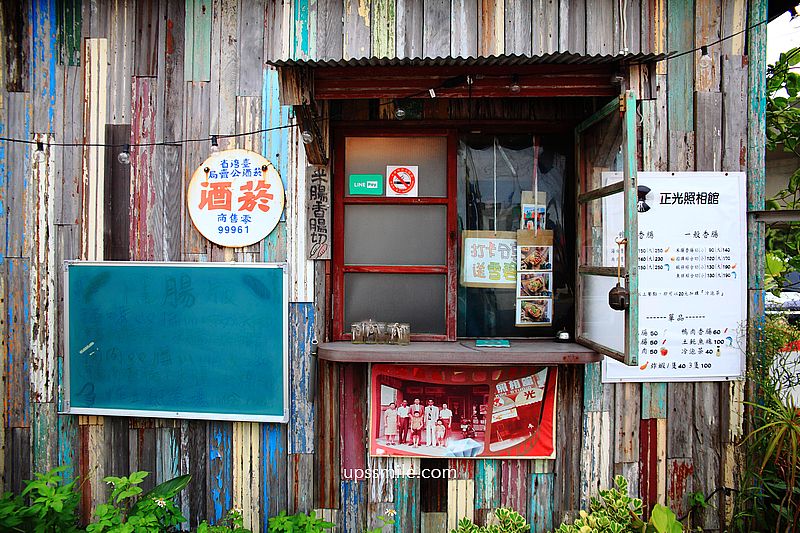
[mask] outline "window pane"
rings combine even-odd
[[[353,273],[346,273],[344,284],[345,293],[344,298],[345,332],[349,332],[350,326],[354,322],[369,319],[386,322],[410,322],[411,334],[445,334],[446,275]]]
[[[583,319],[580,327],[582,336],[595,343],[611,348],[620,352],[624,352],[624,325],[625,313],[621,311],[613,311],[608,304],[608,293],[616,284],[616,277],[589,275],[581,275],[583,285],[582,292]]]
[[[444,197],[447,192],[447,138],[442,136],[435,137],[347,137],[346,142],[345,179],[347,180],[351,174],[377,174],[383,177],[385,191],[386,169],[387,165],[401,165],[418,166],[419,196]],[[347,186],[345,190],[348,195]]]
[[[345,210],[345,264],[418,265],[444,265],[446,256],[446,206],[380,205],[346,205]]]
[[[623,162],[622,145],[623,136],[622,123],[618,113],[613,112],[581,134],[582,166],[582,186],[581,193],[590,191],[604,186],[603,179],[603,173],[611,171],[622,171]]]
[[[615,240],[624,237],[623,202],[623,193],[621,192],[581,204],[582,223],[585,227],[580,260],[580,265],[616,267],[619,248]],[[624,252],[620,262],[624,267]]]
[[[461,137],[458,154],[458,185],[459,229],[464,230],[482,230],[515,231],[520,228],[522,191],[538,191],[546,194],[545,228],[553,231],[553,253],[552,264],[553,326],[516,327],[516,292],[514,288],[476,288],[459,286],[458,299],[458,335],[465,337],[551,337],[562,327],[571,330],[573,323],[574,295],[574,223],[565,226],[565,220],[574,220],[572,203],[566,200],[574,195],[574,189],[568,181],[571,177],[569,155],[572,149],[572,141],[568,138],[537,139],[536,146],[532,135],[513,135],[497,136],[472,134]]]

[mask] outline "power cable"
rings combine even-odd
[[[181,146],[185,144],[199,142],[210,142],[216,139],[224,139],[245,137],[285,129],[299,127],[301,124],[293,123],[254,130],[246,132],[231,134],[216,134],[201,138],[192,138],[163,141],[132,143],[81,143],[49,142],[0,136],[0,141],[30,145],[36,145],[39,152],[43,146],[66,147],[86,147],[123,148],[126,152],[132,148],[141,147],[164,146]],[[411,99],[428,94],[433,98],[437,96],[436,91],[440,89],[454,88],[467,85],[471,100],[472,86],[473,82],[470,75],[464,74],[445,79],[437,86],[413,92],[405,96],[397,98],[378,104],[378,107],[393,105],[398,101]],[[673,60],[699,51],[705,55],[710,47],[745,33],[762,25],[768,23],[768,20],[762,20],[739,31],[711,42],[682,52],[669,54],[662,58],[648,63],[627,63],[632,66]],[[316,118],[315,122],[319,123],[334,119],[332,116]],[[486,75],[482,77],[504,77],[498,76]],[[579,69],[574,73],[581,73]],[[565,74],[570,72],[561,72]]]

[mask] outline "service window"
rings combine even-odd
[[[458,211],[461,236],[459,259],[460,280],[458,292],[458,336],[470,338],[495,337],[505,338],[536,337],[552,338],[559,329],[572,329],[574,313],[574,219],[570,200],[574,196],[570,139],[549,136],[468,134],[460,137],[458,152]],[[522,246],[524,235],[536,239],[542,246]],[[519,244],[515,242],[520,236],[517,230],[524,230]],[[540,316],[531,316],[534,311],[542,311]]]
[[[574,218],[571,213],[571,138],[545,140],[529,134],[498,135],[462,134],[451,132],[398,135],[347,133],[337,142],[335,215],[336,239],[334,246],[334,337],[338,340],[349,339],[350,324],[370,318],[387,322],[409,322],[414,340],[448,340],[483,337],[552,337],[557,329],[572,328],[574,309]],[[531,236],[548,236],[548,252],[542,256],[541,270],[517,277],[517,231],[529,224]],[[523,303],[548,302],[540,323],[519,326]],[[533,197],[540,198],[539,219],[531,219],[524,207],[535,203]],[[498,249],[494,240],[497,235],[511,238]],[[532,294],[521,294],[523,282]],[[393,176],[398,167],[410,171]],[[478,237],[477,244],[465,237]],[[466,271],[474,280],[465,279]]]
[[[450,130],[406,132],[340,131],[335,145],[334,205],[333,340],[349,340],[351,323],[367,320],[410,323],[412,340],[455,340],[459,338],[552,338],[562,329],[575,333],[577,341],[630,364],[635,363],[636,323],[636,172],[635,97],[631,93],[613,101],[578,127],[574,136],[458,132]],[[624,311],[609,308],[609,290],[619,282],[621,287],[629,289]]]

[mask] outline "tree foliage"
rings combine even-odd
[[[800,61],[800,46],[781,54],[777,62],[767,67],[766,133],[767,149],[771,151],[782,150],[800,159],[800,72],[797,65]],[[786,283],[786,273],[800,271],[800,233],[796,224],[768,227],[766,234],[766,276],[767,288],[777,293]],[[767,200],[767,209],[800,209],[800,166],[794,170],[789,178],[785,188],[781,189],[774,197]]]

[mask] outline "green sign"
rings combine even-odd
[[[366,195],[379,196],[383,195],[383,175],[379,174],[351,174],[349,177],[349,188],[348,190],[350,195]]]

